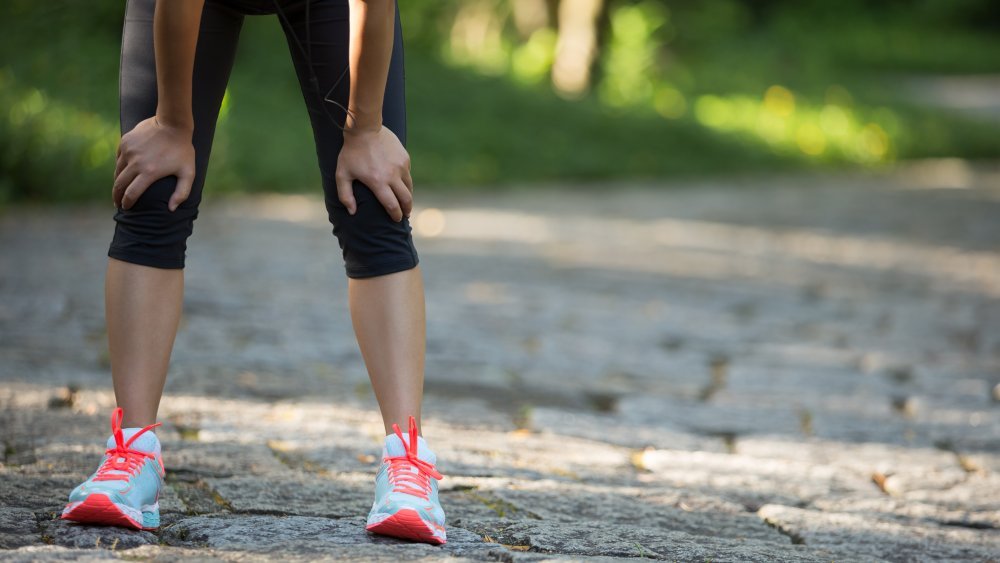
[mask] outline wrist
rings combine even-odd
[[[382,127],[382,117],[380,113],[367,113],[359,111],[356,109],[351,109],[348,113],[344,126],[344,132],[352,134],[377,133]]]
[[[159,113],[154,116],[155,121],[159,126],[173,130],[179,133],[192,134],[194,129],[193,117],[179,118],[174,116],[159,114]]]

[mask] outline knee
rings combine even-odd
[[[109,256],[127,262],[161,268],[176,269],[184,267],[187,240],[193,231],[193,224],[198,212],[198,201],[192,198],[184,202],[172,213],[168,208],[168,202],[176,186],[176,178],[171,176],[154,182],[137,200],[133,207],[127,210],[120,209],[115,213],[116,229],[109,251]]]
[[[394,221],[368,188],[355,180],[354,190],[357,207],[355,215],[351,215],[336,197],[336,190],[327,190],[326,204],[333,230],[342,251],[347,276],[351,278],[369,278],[415,268],[419,261],[413,242],[409,220],[405,218],[399,222]]]

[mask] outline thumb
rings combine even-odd
[[[193,176],[187,175],[178,176],[178,179],[175,190],[171,196],[168,204],[168,208],[171,212],[176,211],[180,204],[184,202],[189,197],[193,182]]]
[[[349,175],[343,174],[338,174],[336,178],[338,198],[343,205],[347,208],[349,214],[354,215],[356,211],[356,203],[353,192],[352,183],[352,179]]]

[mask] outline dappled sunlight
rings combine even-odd
[[[678,117],[684,113],[680,109],[679,91],[659,76],[657,59],[660,48],[659,35],[669,20],[669,10],[661,3],[646,1],[637,4],[620,6],[611,13],[610,36],[603,57],[604,74],[599,86],[599,97],[605,103],[612,106],[621,107],[653,103],[656,110],[666,117]]]
[[[899,133],[898,119],[891,110],[884,108],[874,112],[872,120],[863,119],[852,107],[834,102],[818,106],[811,106],[782,85],[772,85],[759,100],[750,96],[702,95],[695,102],[695,117],[702,125],[721,132],[739,134],[763,143],[777,151],[787,153],[800,153],[804,158],[825,160],[841,158],[862,164],[873,164],[891,161],[894,157],[891,133]]]
[[[992,544],[978,529],[995,527],[996,517],[983,499],[965,499],[998,483],[989,454],[957,454],[946,449],[773,434],[744,434],[727,449],[720,449],[719,439],[670,428],[677,441],[671,447],[627,446],[597,434],[580,437],[578,426],[542,422],[522,429],[479,428],[425,415],[424,435],[435,450],[441,472],[441,498],[455,536],[475,532],[463,545],[466,554],[478,543],[494,549],[497,536],[516,526],[528,526],[587,537],[586,522],[607,520],[607,514],[630,515],[614,522],[623,533],[645,533],[643,542],[655,542],[669,529],[671,543],[692,541],[709,545],[721,524],[753,553],[789,544],[774,527],[796,534],[812,549],[858,551],[858,544],[843,545],[843,534],[869,538],[864,550],[913,549],[913,534],[937,550],[976,549],[985,554]],[[168,481],[160,500],[167,523],[159,534],[159,546],[191,545],[187,536],[224,517],[221,533],[243,534],[236,523],[254,518],[262,527],[320,521],[336,527],[362,516],[371,503],[371,484],[384,432],[376,410],[336,397],[297,397],[277,402],[194,394],[167,395],[160,410]],[[30,483],[45,478],[48,486],[31,498],[43,508],[57,507],[66,486],[84,478],[101,451],[88,435],[99,432],[115,399],[109,385],[81,390],[72,405],[52,411],[52,399],[61,388],[37,382],[10,382],[0,395],[0,400],[18,416],[6,434],[22,437],[5,453],[19,460],[14,478]],[[362,530],[339,529],[316,535],[329,547],[370,543]],[[233,545],[213,546],[213,552],[232,550],[261,551],[271,539],[244,540]],[[52,418],[75,423],[57,438],[36,429]],[[614,540],[601,540],[589,548],[598,554],[615,547]],[[651,543],[666,554],[666,544]]]
[[[553,242],[553,223],[550,218],[518,212],[498,211],[487,209],[430,209],[417,212],[417,234],[422,236],[484,241],[505,241],[527,243],[540,243]],[[429,214],[427,219],[423,218],[425,213]]]
[[[864,166],[876,166],[895,161],[911,147],[923,141],[914,138],[923,126],[907,109],[884,97],[879,105],[871,102],[868,95],[857,96],[852,78],[850,89],[834,78],[802,89],[776,82],[755,92],[751,87],[720,87],[702,78],[698,65],[686,60],[692,53],[675,51],[677,36],[692,33],[683,27],[687,13],[679,20],[671,10],[680,8],[656,0],[605,4],[600,0],[562,1],[556,22],[540,15],[533,0],[510,3],[510,14],[505,10],[507,3],[494,0],[481,0],[460,5],[455,12],[448,61],[486,74],[506,76],[515,82],[537,84],[548,76],[553,90],[574,99],[590,90],[609,115],[626,110],[653,120],[664,119],[662,126],[669,129],[673,120],[683,120],[783,158],[814,163],[843,162]],[[504,32],[503,21],[511,16],[520,35]],[[719,15],[722,20],[742,21],[739,8],[728,6],[737,14]],[[594,14],[605,10],[607,21],[602,23]],[[599,52],[595,52],[595,38],[600,34]],[[762,76],[755,79],[758,83],[768,79]]]
[[[770,276],[779,263],[800,262],[877,271],[896,271],[922,275],[989,295],[1000,296],[1000,258],[993,253],[968,251],[948,246],[927,244],[888,237],[837,234],[819,230],[742,226],[716,222],[678,219],[634,220],[575,215],[548,215],[519,211],[476,208],[454,208],[418,211],[416,235],[431,238],[489,242],[516,242],[540,245],[539,253],[564,266],[612,267],[629,270],[714,278],[736,275]],[[422,226],[422,213],[430,213],[426,230]],[[604,234],[610,232],[616,233],[612,243]]]
[[[513,559],[528,557],[680,560],[992,560],[1000,543],[1000,382],[1000,168],[985,161],[998,156],[995,79],[960,76],[1000,70],[1000,42],[987,26],[1000,12],[985,0],[927,0],[918,11],[899,3],[756,2],[749,0],[451,0],[398,3],[406,54],[405,131],[388,122],[412,157],[416,199],[409,219],[419,266],[391,278],[408,282],[419,330],[387,331],[379,345],[417,344],[420,431],[435,454],[449,530],[445,546],[406,544],[367,533],[364,524],[387,431],[373,386],[369,371],[381,350],[359,349],[355,328],[369,305],[354,289],[392,286],[345,276],[354,243],[331,226],[316,160],[330,158],[322,131],[311,131],[300,79],[276,14],[244,17],[236,66],[220,106],[217,125],[204,199],[187,249],[182,306],[158,413],[166,474],[156,499],[163,526],[143,532],[72,524],[57,517],[68,492],[92,472],[104,446],[121,356],[108,350],[105,274],[113,211],[107,199],[118,140],[117,77],[124,5],[11,0],[0,9],[8,24],[0,49],[0,202],[0,358],[0,551],[22,559],[74,558]],[[307,31],[315,64],[331,65],[330,40]],[[397,226],[368,233],[383,241],[405,235]],[[368,199],[362,209],[381,216],[380,202]],[[92,205],[50,205],[78,198]]]
[[[899,172],[901,181],[896,183],[895,189],[907,190],[930,189],[971,189],[976,185],[977,173],[972,163],[964,159],[951,158],[931,159],[911,164]],[[977,195],[985,199],[1000,199],[1000,188]],[[985,182],[1000,187],[1000,169],[992,174],[993,180],[986,179]],[[987,177],[991,174],[980,174]]]
[[[321,198],[313,195],[280,195],[274,194],[257,196],[253,198],[230,198],[225,201],[225,209],[218,210],[228,215],[241,215],[245,213],[251,213],[253,217],[267,220],[297,223],[320,223],[328,220],[327,213]]]
[[[444,214],[440,209],[434,208],[428,208],[419,211],[413,223],[415,231],[419,236],[428,237],[434,237],[439,235],[443,232],[445,225],[445,219]]]
[[[414,235],[431,243],[435,240],[476,243],[512,243],[530,245],[529,251],[563,267],[590,267],[713,279],[748,276],[787,283],[800,277],[796,269],[812,265],[855,269],[872,273],[897,273],[923,276],[932,283],[1000,297],[1000,258],[994,253],[882,235],[849,234],[814,228],[770,227],[678,218],[630,219],[567,212],[558,214],[489,207],[415,207],[411,219]],[[222,214],[321,225],[328,221],[320,199],[312,196],[274,196],[232,200]],[[478,246],[447,246],[435,251],[482,253]],[[507,253],[504,249],[490,245],[490,252]]]
[[[826,166],[878,167],[901,160],[930,157],[997,158],[996,104],[990,102],[997,68],[996,39],[977,26],[981,0],[956,3],[932,0],[927,12],[889,3],[857,3],[834,10],[823,4],[778,3],[766,8],[744,0],[714,0],[702,7],[672,0],[445,0],[429,3],[399,3],[406,45],[408,145],[419,185],[478,187],[519,182],[653,178]],[[52,10],[47,3],[17,0],[0,8],[9,24],[0,47],[3,52],[0,133],[5,155],[0,197],[4,200],[94,200],[105,197],[113,168],[118,112],[116,99],[123,3],[112,3],[97,9],[67,2]],[[246,17],[238,59],[221,105],[210,166],[209,192],[306,191],[320,184],[302,96],[281,28],[272,16]],[[65,31],[57,41],[45,41],[54,18]]]
[[[423,433],[440,460],[442,501],[461,549],[501,550],[504,543],[561,554],[638,555],[634,542],[669,559],[681,541],[704,550],[699,561],[724,548],[782,560],[804,553],[856,555],[859,536],[874,560],[913,545],[940,555],[988,552],[998,485],[995,367],[997,254],[976,245],[994,229],[988,211],[967,211],[980,189],[931,193],[885,189],[840,179],[828,186],[710,186],[653,190],[513,191],[480,196],[426,195],[411,217],[426,284],[427,335]],[[206,553],[197,533],[226,534],[243,549],[246,527],[325,526],[323,533],[306,533],[315,549],[330,549],[332,533],[345,549],[382,550],[359,523],[371,503],[370,485],[385,429],[353,333],[340,258],[319,195],[206,201],[186,274],[185,305],[160,414],[169,482],[161,506],[169,525],[150,542]],[[2,232],[11,264],[30,263],[30,268],[9,268],[0,317],[13,321],[1,339],[0,427],[5,429],[0,481],[47,492],[18,498],[42,532],[60,542],[79,532],[47,517],[93,468],[113,403],[100,297],[105,256],[85,251],[107,239],[101,209],[74,208],[74,229],[63,229],[68,214],[49,210],[13,216]],[[262,538],[252,549],[273,549],[283,536]],[[969,229],[948,229],[959,211]],[[874,223],[856,221],[858,211],[871,212]],[[805,545],[790,545],[788,535],[804,538]],[[847,205],[865,194],[864,206]]]

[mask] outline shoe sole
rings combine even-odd
[[[439,545],[445,544],[447,540],[435,534],[434,528],[419,516],[417,512],[411,509],[401,509],[397,512],[382,521],[366,525],[366,530],[377,534]]]
[[[156,530],[159,526],[146,526],[129,513],[135,511],[142,518],[145,514],[130,507],[125,507],[115,503],[104,494],[92,493],[85,500],[75,503],[68,504],[64,510],[61,518],[79,523],[125,527],[137,530]]]

